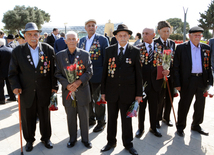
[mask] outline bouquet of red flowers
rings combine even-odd
[[[74,63],[69,66],[68,66],[64,69],[66,76],[67,79],[70,84],[76,81],[77,73],[77,60],[75,57]],[[72,100],[72,106],[75,107],[76,107],[75,94],[75,92],[73,92],[69,91],[68,96],[67,94],[66,100],[70,99],[69,98],[69,96]]]
[[[214,95],[214,90],[212,86],[208,86],[207,90],[204,92],[203,96],[206,97],[209,95],[209,96],[211,99]]]
[[[49,110],[51,111],[55,111],[58,110],[58,106],[56,105],[58,105],[57,100],[57,94],[56,93],[52,93],[50,100]]]
[[[137,113],[139,106],[139,105],[138,101],[134,101],[129,108],[126,114],[127,116],[127,118],[136,117],[137,117]]]
[[[96,103],[97,105],[106,104],[107,102],[102,100],[101,95],[101,93]]]
[[[174,97],[178,97],[179,96],[178,91],[175,87],[174,89]]]

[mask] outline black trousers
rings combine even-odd
[[[51,131],[50,116],[50,112],[47,106],[41,107],[42,106],[38,106],[38,101],[37,96],[36,94],[32,105],[30,108],[23,108],[21,103],[21,113],[22,125],[23,133],[24,137],[27,142],[31,142],[35,141],[35,137],[34,139],[36,127],[36,120],[38,115],[39,119],[39,124],[40,128],[41,138],[42,141],[49,140],[51,136]]]
[[[11,86],[9,82],[8,78],[0,78],[0,101],[4,101],[5,100],[4,91],[4,86],[6,81],[7,90],[9,95],[11,99],[15,99],[15,96],[11,88]]]
[[[151,88],[147,93],[146,91],[146,95],[147,95],[145,99],[142,100],[144,101],[140,103],[140,106],[138,116],[138,128],[144,130],[145,113],[146,105],[147,107],[147,101],[149,105],[150,127],[155,131],[156,129],[156,125],[157,111],[158,102],[159,96],[159,92],[156,92],[152,86]]]
[[[205,98],[203,95],[203,93],[205,89],[203,82],[203,78],[201,77],[192,76],[190,80],[189,80],[190,82],[187,89],[183,90],[181,87],[180,95],[180,99],[178,107],[178,112],[177,129],[180,130],[184,130],[186,126],[186,119],[194,94],[196,99],[194,105],[194,112],[193,117],[192,126],[197,126],[203,122],[204,113],[205,103]]]
[[[125,104],[121,103],[118,101],[119,102],[111,103],[107,102],[108,114],[107,131],[107,138],[108,144],[114,145],[118,141],[116,140],[117,128],[117,122],[118,114],[119,110],[120,110],[122,126],[122,136],[123,146],[128,149],[133,147],[133,143],[132,142],[133,138],[132,125],[132,118],[126,118],[126,113],[128,109],[131,104]]]
[[[163,118],[167,121],[171,120],[170,119],[171,108],[172,106],[171,107],[171,102],[169,94],[169,90],[168,89],[167,84],[166,82],[166,86],[164,89],[164,85],[162,88],[160,93],[160,97],[158,106],[157,117],[157,121],[163,120],[161,119]],[[174,88],[173,81],[172,83],[170,77],[169,80],[169,87],[172,99],[173,102],[174,94]]]
[[[106,118],[105,113],[106,107],[105,109],[105,104],[101,104],[101,105],[96,104],[97,101],[101,93],[101,84],[99,83],[93,83],[89,82],[90,86],[91,96],[91,102],[89,104],[89,121],[93,121],[97,120],[98,122],[98,124],[102,125],[106,124]]]

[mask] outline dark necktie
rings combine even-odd
[[[119,60],[121,63],[123,56],[123,52],[124,48],[122,47],[120,47]]]
[[[150,43],[148,47],[150,48],[149,51],[149,62],[151,62],[153,58],[153,54],[152,45]]]
[[[164,49],[168,48],[167,47],[166,45],[166,41],[164,41]]]

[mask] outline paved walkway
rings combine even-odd
[[[160,155],[164,154],[171,155],[214,155],[214,98],[207,98],[204,121],[202,125],[203,128],[209,131],[209,136],[202,136],[194,131],[190,131],[190,126],[192,119],[193,109],[192,105],[188,116],[187,122],[187,126],[185,130],[184,129],[185,135],[183,139],[177,135],[175,126],[171,127],[168,127],[163,123],[160,130],[163,136],[164,137],[158,138],[149,132],[149,122],[148,109],[147,112],[145,126],[145,133],[140,139],[136,138],[133,139],[134,146],[140,155]],[[106,136],[106,127],[104,131],[97,133],[93,133],[93,127],[90,127],[89,136],[93,146],[91,149],[87,149],[81,142],[80,132],[78,129],[78,140],[76,144],[73,148],[67,148],[68,136],[66,116],[64,109],[62,105],[61,94],[58,94],[59,110],[57,111],[51,112],[52,136],[51,139],[54,145],[54,149],[46,149],[40,140],[39,125],[37,123],[36,137],[35,135],[36,140],[34,143],[34,149],[30,152],[25,152],[24,146],[24,154],[33,155],[101,155],[129,155],[128,151],[123,148],[121,137],[121,122],[119,116],[118,123],[118,129],[117,138],[118,140],[116,148],[101,154],[100,149],[107,143]],[[18,117],[18,106],[17,102],[11,102],[4,105],[0,105],[0,155],[20,155],[20,139]],[[138,123],[137,118],[133,118],[133,135],[136,132]],[[176,113],[177,115],[177,108],[179,97],[176,97],[174,103]],[[171,119],[174,123],[173,115],[171,115]],[[26,144],[23,138],[23,146]]]

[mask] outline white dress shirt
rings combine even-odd
[[[152,47],[152,51],[154,51],[154,42],[153,42],[150,44],[145,42],[146,50],[147,48],[147,53],[149,54],[150,47],[148,46],[151,45]]]
[[[39,61],[39,43],[35,49],[31,48],[31,47],[28,43],[28,46],[30,50],[33,61],[35,67],[36,69]]]
[[[164,45],[164,41],[160,36],[160,39],[163,45]],[[166,40],[166,47],[168,44],[168,40]]]
[[[86,36],[86,45],[85,50],[89,52],[91,46],[93,42],[95,35],[95,33],[89,40],[88,36]]]
[[[202,70],[202,66],[201,51],[200,43],[198,47],[197,47],[190,41],[191,50],[192,64],[192,69],[191,73],[200,73],[204,72]]]
[[[124,48],[123,51],[123,56],[125,54],[126,48],[128,43],[122,48]],[[118,42],[118,54],[119,56],[121,46],[120,45]]]

